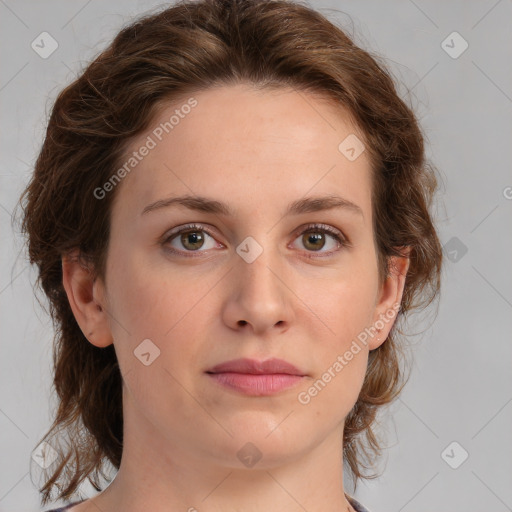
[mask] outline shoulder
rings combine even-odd
[[[352,506],[355,510],[357,512],[370,512],[368,509],[354,498],[349,496],[347,496],[347,498]],[[83,501],[79,501],[60,508],[49,510],[45,512],[70,512],[70,509],[76,505],[82,502]]]
[[[350,496],[347,495],[347,498],[350,503],[356,512],[370,512],[367,508],[354,498]]]

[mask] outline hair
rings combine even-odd
[[[141,17],[122,29],[108,46],[86,68],[78,78],[60,92],[52,108],[43,142],[32,177],[20,199],[23,210],[22,230],[26,237],[30,262],[38,265],[38,284],[46,294],[55,332],[53,355],[54,387],[59,399],[52,426],[43,438],[55,449],[58,456],[41,490],[43,504],[47,504],[56,485],[59,499],[70,499],[86,477],[98,492],[102,490],[98,479],[106,461],[119,469],[123,446],[122,380],[113,344],[105,348],[94,347],[84,336],[73,315],[63,286],[62,257],[77,249],[81,258],[91,263],[96,276],[104,279],[112,206],[117,188],[98,201],[93,191],[110,180],[132,138],[147,129],[162,105],[212,87],[245,83],[262,89],[283,87],[316,94],[345,109],[361,131],[371,160],[373,227],[381,283],[390,271],[390,256],[401,256],[408,247],[410,262],[397,321],[384,343],[370,352],[366,376],[356,403],[345,420],[343,457],[355,481],[378,476],[366,474],[382,451],[375,429],[377,410],[397,398],[406,382],[402,367],[404,337],[396,325],[414,310],[423,310],[439,295],[442,252],[430,209],[438,184],[435,168],[425,159],[423,135],[412,109],[399,97],[392,75],[380,58],[357,46],[349,36],[318,12],[297,2],[282,0],[183,0],[159,12]],[[66,447],[58,444],[66,436]]]

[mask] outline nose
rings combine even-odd
[[[236,261],[234,270],[229,273],[230,289],[222,314],[225,324],[235,330],[250,330],[253,334],[264,335],[276,330],[283,331],[289,328],[294,313],[290,301],[293,294],[286,284],[286,280],[281,267],[273,256],[264,251],[254,262],[249,263],[240,258]]]

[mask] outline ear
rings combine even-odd
[[[406,277],[410,262],[409,256],[411,248],[407,247],[402,252],[402,256],[394,256],[390,257],[388,268],[389,272],[382,285],[378,295],[372,325],[377,329],[377,333],[372,338],[368,345],[370,350],[377,348],[386,340],[392,327],[395,322],[401,302],[405,284]]]
[[[62,257],[62,265],[63,283],[71,309],[77,322],[85,337],[94,345],[98,347],[105,347],[113,343],[113,339],[108,321],[107,311],[105,307],[105,290],[104,285],[100,279],[96,277],[91,267],[80,258],[79,250],[75,250]]]

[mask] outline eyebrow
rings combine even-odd
[[[141,215],[157,210],[174,206],[181,206],[191,210],[221,215],[228,216],[234,216],[234,211],[225,203],[202,196],[184,195],[159,200],[146,206],[142,211]],[[360,215],[364,218],[363,210],[355,203],[336,195],[328,195],[330,196],[310,197],[297,200],[289,204],[284,215],[296,215],[334,209],[343,209]]]

